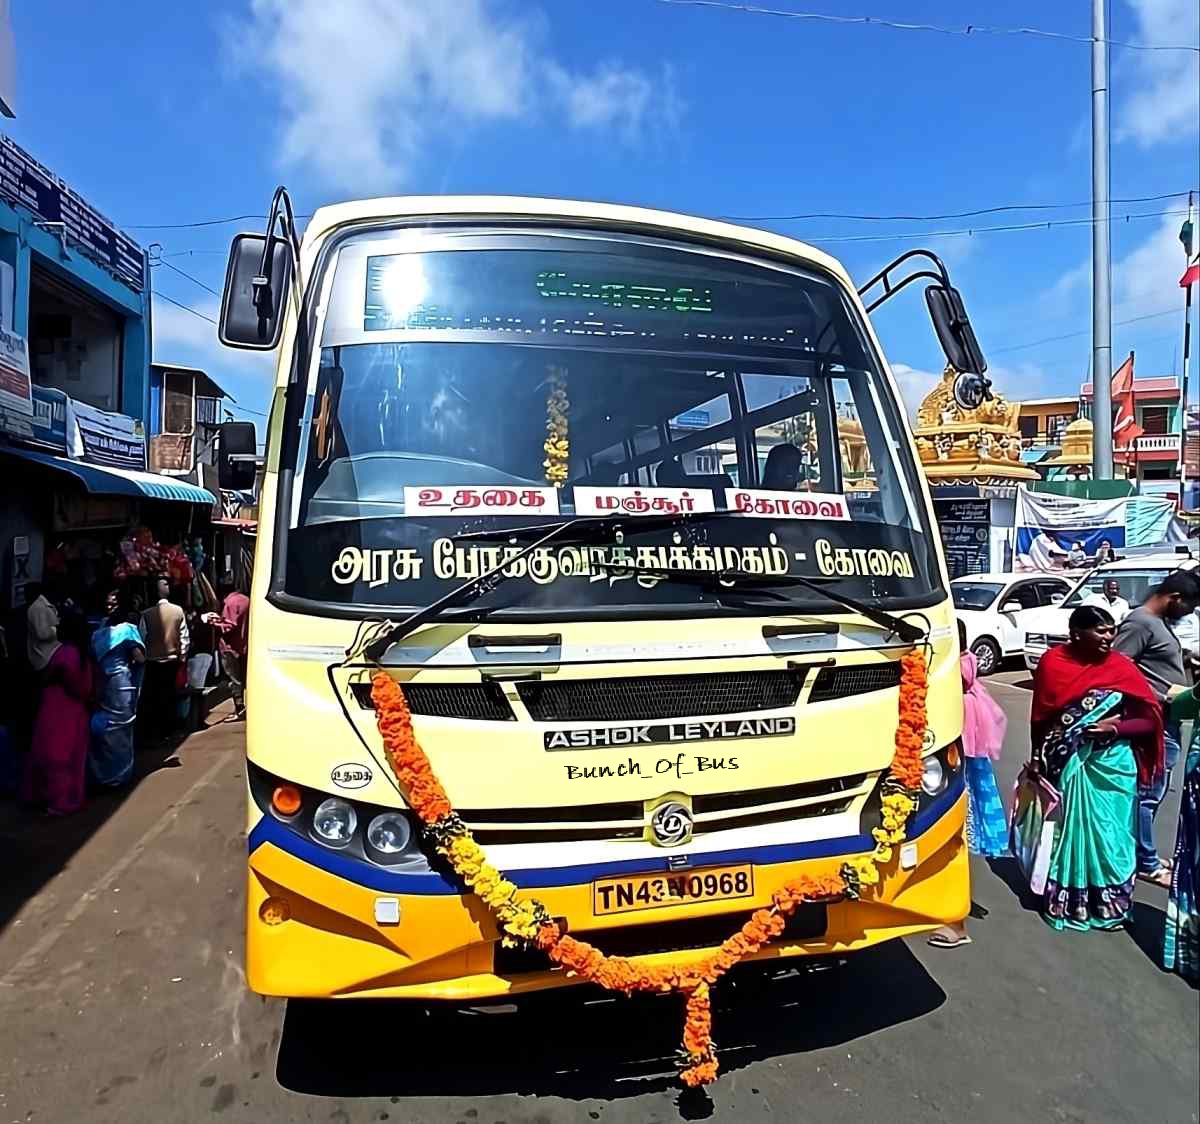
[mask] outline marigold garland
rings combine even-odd
[[[927,679],[924,652],[916,648],[902,656],[899,715],[893,759],[883,785],[881,826],[872,832],[876,845],[872,853],[847,860],[838,875],[804,876],[788,881],[773,893],[771,906],[758,909],[710,957],[688,960],[685,954],[675,965],[647,967],[625,957],[604,955],[600,950],[561,931],[541,902],[531,898],[517,898],[518,888],[487,861],[486,854],[456,814],[425,753],[416,742],[409,710],[402,689],[390,675],[378,671],[372,680],[372,696],[387,758],[433,846],[446,858],[462,881],[487,905],[497,922],[504,944],[523,942],[536,946],[570,974],[625,995],[636,991],[681,992],[687,1000],[679,1063],[683,1084],[693,1087],[714,1082],[719,1068],[712,1039],[711,987],[738,962],[756,953],[784,933],[787,919],[804,903],[857,898],[881,882],[881,868],[892,861],[894,847],[904,840],[906,822],[915,809],[922,773],[922,753],[926,724]]]
[[[546,481],[557,488],[562,488],[568,477],[569,455],[569,430],[568,413],[570,404],[566,391],[566,374],[562,368],[550,367],[548,381],[549,389],[546,406],[547,416],[546,425],[547,437],[543,447],[547,458],[543,461]]]

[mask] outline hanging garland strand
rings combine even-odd
[[[568,477],[569,463],[569,427],[568,416],[570,405],[566,389],[566,371],[559,367],[549,367],[547,381],[548,391],[546,407],[547,418],[546,425],[547,438],[544,443],[545,458],[544,467],[546,481],[561,490]]]
[[[771,905],[758,910],[709,957],[681,956],[668,966],[646,967],[626,957],[605,955],[593,946],[563,933],[539,900],[517,897],[517,887],[487,861],[487,856],[455,811],[414,734],[411,717],[402,689],[391,676],[380,670],[372,680],[372,697],[387,758],[412,808],[424,826],[424,835],[446,859],[466,886],[485,903],[497,922],[503,944],[533,944],[571,975],[627,995],[635,991],[678,992],[687,998],[679,1064],[683,1083],[692,1087],[714,1082],[719,1071],[712,1037],[711,988],[729,969],[783,934],[788,920],[803,903],[855,900],[880,884],[882,869],[892,863],[895,847],[904,840],[907,821],[916,808],[922,770],[922,749],[926,725],[927,674],[923,650],[917,649],[902,656],[899,714],[893,759],[883,785],[881,826],[872,831],[876,846],[871,853],[848,860],[837,874],[798,877],[783,884],[771,896]]]

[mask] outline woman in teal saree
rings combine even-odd
[[[1160,705],[1136,664],[1110,649],[1116,626],[1106,610],[1083,605],[1069,618],[1070,643],[1046,651],[1035,674],[1031,723],[1032,743],[1036,748],[1033,766],[1061,794],[1060,817],[1055,833],[1042,905],[1043,918],[1056,930],[1121,929],[1130,909],[1136,871],[1135,829],[1138,779],[1154,777],[1163,768],[1163,719]]]

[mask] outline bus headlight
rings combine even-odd
[[[320,841],[332,847],[338,848],[346,846],[353,836],[357,825],[357,815],[351,804],[339,798],[328,798],[318,805],[313,817],[313,831]]]
[[[412,839],[412,830],[410,822],[404,814],[393,812],[384,812],[371,820],[367,828],[366,837],[368,845],[382,856],[394,856],[405,850]]]
[[[938,755],[933,754],[924,758],[921,784],[923,792],[929,796],[936,796],[946,789],[948,781],[944,767]]]

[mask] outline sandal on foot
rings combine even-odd
[[[1154,871],[1146,872],[1138,872],[1137,878],[1162,888],[1170,889],[1172,878],[1172,870],[1170,865],[1164,863],[1159,865]]]
[[[943,929],[937,931],[929,937],[927,942],[931,947],[949,949],[955,948],[973,943],[971,937],[965,933],[959,934],[951,930]]]

